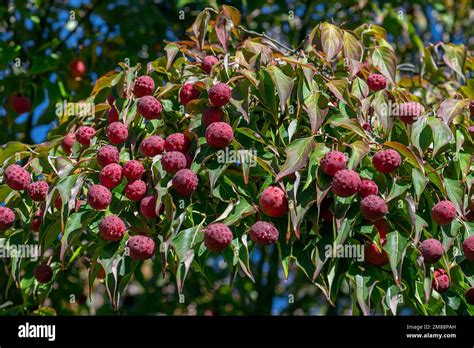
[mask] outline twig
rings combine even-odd
[[[265,38],[265,39],[286,50],[289,52],[293,52],[295,50],[286,46],[274,39],[265,34],[260,33],[250,30],[247,29],[240,25],[239,24],[238,28],[248,34],[256,36]]]

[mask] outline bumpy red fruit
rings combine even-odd
[[[131,259],[136,260],[143,260],[150,259],[154,255],[155,251],[155,242],[150,238],[146,236],[136,235],[138,236],[133,236],[128,239],[127,244],[129,251],[129,255]]]
[[[448,276],[446,271],[443,269],[439,268],[434,271],[434,276],[432,282],[432,286],[436,291],[440,293],[445,293],[443,292],[447,291],[450,286],[450,280]]]
[[[377,195],[378,193],[378,188],[377,184],[373,181],[368,179],[363,179],[360,184],[358,188],[359,195],[363,198],[364,198],[370,195]]]
[[[430,264],[436,263],[442,256],[443,254],[443,245],[438,240],[431,238],[426,240],[421,243],[419,249],[424,259],[425,263]]]
[[[122,219],[115,215],[109,215],[102,220],[99,225],[99,231],[102,238],[107,241],[118,241],[122,239],[126,231],[126,227]]]
[[[75,77],[83,77],[85,74],[87,69],[86,66],[85,62],[81,59],[78,58],[71,61],[69,65],[69,72],[70,76]]]
[[[29,112],[31,109],[31,103],[30,99],[26,96],[20,94],[16,94],[11,97],[11,106],[14,111],[18,114],[23,114],[21,113]]]
[[[288,209],[288,203],[286,195],[284,191],[280,188],[276,186],[270,186],[264,190],[261,194],[259,198],[259,206],[261,211],[265,214],[271,217],[279,217],[287,213]]]
[[[40,229],[42,224],[43,218],[43,211],[40,209],[38,209],[35,213],[32,219],[30,227],[33,232],[38,232]]]
[[[205,232],[204,239],[204,243],[208,250],[215,252],[220,252],[227,248],[230,244],[232,242],[233,236],[232,232],[229,227],[224,224],[220,223],[215,223],[206,227]]]
[[[140,161],[135,160],[131,160],[127,162],[126,162],[124,166],[123,167],[123,174],[126,179],[130,181],[141,179],[142,176],[144,172],[144,168]]]
[[[362,124],[362,126],[365,131],[370,132],[372,128],[371,127],[370,123],[366,122]]]
[[[468,236],[470,237],[466,238],[462,244],[463,253],[466,259],[472,261],[474,261],[474,236]]]
[[[61,145],[63,150],[67,155],[71,154],[72,151],[71,150],[74,144],[75,140],[75,134],[73,133],[68,133],[64,138]]]
[[[382,90],[386,88],[387,84],[386,78],[383,75],[379,74],[370,74],[367,79],[367,83],[369,88],[373,91],[378,91]]]
[[[95,135],[96,132],[94,128],[87,126],[80,126],[76,132],[75,137],[76,135],[76,140],[81,144],[85,146],[90,146],[91,140]]]
[[[189,83],[184,85],[181,87],[179,94],[180,103],[185,106],[191,101],[199,98],[200,94],[200,91],[195,87],[193,83]]]
[[[157,197],[153,195],[152,196],[148,196],[142,199],[140,203],[140,210],[142,214],[145,218],[152,219],[157,217],[156,207]]]
[[[215,122],[210,125],[206,130],[205,135],[207,143],[210,147],[218,149],[227,147],[232,141],[234,137],[234,133],[232,127],[228,124],[224,122]]]
[[[15,220],[15,216],[14,211],[7,207],[0,206],[0,230],[5,230],[9,228],[13,225]]]
[[[201,69],[205,71],[208,75],[212,71],[212,67],[217,63],[218,63],[218,58],[214,56],[206,56],[201,63]]]
[[[444,200],[437,203],[433,208],[431,212],[433,220],[439,225],[447,225],[451,223],[455,219],[456,215],[456,209],[453,203],[448,200]]]
[[[183,196],[190,196],[196,189],[198,185],[199,181],[198,177],[195,173],[188,169],[181,169],[173,176],[172,183],[173,188],[175,189],[177,193]]]
[[[252,241],[256,244],[261,245],[269,245],[275,243],[278,239],[279,232],[275,226],[271,223],[263,221],[258,221],[250,227],[250,237]]]
[[[207,127],[213,123],[218,122],[222,122],[224,117],[224,113],[223,113],[222,109],[221,109],[217,107],[211,107],[204,110],[202,116],[202,124],[206,127]]]
[[[156,119],[160,118],[163,111],[163,108],[161,104],[155,97],[151,96],[145,96],[140,98],[138,104],[137,109],[140,114],[146,119],[150,120],[152,119]]]
[[[107,127],[106,134],[111,144],[118,145],[125,143],[127,139],[128,135],[128,130],[126,126],[122,123],[120,122],[113,122]]]
[[[153,92],[155,88],[154,80],[149,76],[145,75],[138,77],[135,81],[133,88],[133,92],[136,97],[140,98],[146,96],[152,95]]]
[[[119,113],[116,107],[114,106],[113,106],[109,109],[108,114],[108,123],[110,124],[114,122],[118,122],[119,120]]]
[[[388,212],[388,207],[384,200],[380,197],[375,195],[370,195],[366,197],[361,201],[360,209],[362,213],[366,219],[373,222],[382,219]]]
[[[47,194],[48,194],[49,186],[46,182],[42,181],[36,181],[38,182],[34,182],[29,185],[27,191],[30,198],[34,201],[40,202],[45,201]]]
[[[165,141],[165,150],[169,152],[170,151],[178,151],[184,153],[188,152],[191,143],[189,139],[185,134],[181,133],[173,133],[168,136]]]
[[[399,167],[401,163],[401,159],[400,155],[397,151],[390,149],[386,149],[388,150],[383,150],[378,152],[373,156],[372,161],[373,165],[378,172],[385,173],[389,173],[395,171]]]
[[[385,241],[386,237],[387,232],[388,234],[389,229],[389,225],[386,219],[381,219],[374,222],[374,225],[376,229],[380,236],[381,241]]]
[[[119,164],[113,163],[106,165],[100,172],[99,175],[99,180],[102,185],[109,189],[113,189],[114,188],[120,184],[122,180],[122,168]]]
[[[334,176],[332,182],[332,192],[336,195],[342,197],[348,197],[353,195],[356,193],[361,182],[361,180],[358,173],[352,170],[344,169],[337,172]]]
[[[377,244],[372,242],[372,243],[367,244],[364,249],[365,259],[366,262],[372,265],[377,266],[382,266],[387,265],[389,261],[387,253],[382,249],[383,250],[380,250]]]
[[[159,136],[152,136],[142,141],[140,148],[143,155],[149,157],[153,157],[159,154],[163,153],[165,145],[165,140],[163,139]]]
[[[31,177],[29,173],[23,168],[20,165],[14,164],[6,168],[4,172],[4,180],[7,185],[14,190],[23,190],[27,189],[31,181]]]
[[[171,151],[166,153],[165,153],[162,158],[161,163],[164,170],[168,173],[175,173],[180,170],[186,168],[186,158],[184,154],[180,152],[176,151]]]
[[[334,176],[338,171],[346,168],[347,160],[346,156],[342,152],[336,151],[330,151],[324,155],[320,162],[321,168],[324,173],[330,176]]]
[[[91,207],[97,210],[102,210],[108,207],[112,200],[112,195],[110,191],[105,186],[96,184],[90,187],[87,196],[88,203],[92,206]]]
[[[422,113],[423,111],[423,107],[420,103],[414,102],[407,102],[401,104],[399,110],[399,117],[402,122],[406,124],[411,124],[415,122]]]
[[[33,271],[33,274],[36,280],[40,283],[46,283],[50,282],[53,276],[53,272],[52,268],[48,265],[44,264],[39,264],[41,265],[36,266]]]
[[[98,151],[97,156],[98,163],[99,163],[101,167],[104,167],[112,163],[117,163],[119,162],[120,156],[119,152],[116,147],[115,147],[111,145],[106,145],[101,147]]]
[[[466,292],[465,295],[466,302],[471,305],[474,305],[474,287],[470,287]]]
[[[129,182],[128,182],[126,186],[125,187],[124,193],[127,198],[131,200],[136,202],[140,201],[145,197],[147,192],[147,188],[145,182],[141,180],[137,180]]]
[[[208,93],[209,101],[212,106],[214,106],[218,107],[226,105],[229,101],[231,97],[231,93],[232,91],[230,87],[226,84],[224,83],[218,83],[211,88]]]

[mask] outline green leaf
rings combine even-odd
[[[293,79],[284,74],[277,66],[271,65],[266,70],[269,74],[277,90],[278,97],[280,101],[280,109],[283,114],[285,111],[286,104],[291,94],[293,87],[294,83]]]
[[[306,165],[308,161],[309,154],[316,144],[314,141],[313,137],[308,137],[306,138],[298,139],[291,143],[285,150],[286,156],[286,160],[284,164],[280,169],[280,171],[276,178],[276,181],[280,181],[284,176],[291,174],[297,171]]]
[[[404,255],[406,251],[407,242],[407,238],[401,235],[398,231],[394,231],[389,233],[386,235],[387,241],[384,247],[385,251],[387,252],[394,279],[397,285],[401,285],[401,274],[402,260]],[[400,267],[400,270],[397,269]]]
[[[324,52],[326,53],[327,60],[329,61],[333,60],[336,56],[341,50],[343,46],[344,41],[343,40],[342,30],[336,26],[326,22],[320,25],[321,44]]]
[[[375,48],[372,54],[372,60],[373,66],[377,68],[380,72],[383,75],[393,84],[395,84],[396,70],[397,60],[395,55],[393,51],[387,47],[383,46]]]

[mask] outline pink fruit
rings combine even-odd
[[[156,209],[157,197],[153,195],[152,196],[148,196],[142,199],[141,203],[140,204],[140,209],[141,213],[145,218],[149,219],[153,219],[157,217],[158,215]],[[164,209],[160,209],[161,212]],[[163,208],[163,205],[160,207]]]
[[[430,264],[436,263],[442,256],[443,254],[443,245],[438,240],[431,238],[430,239],[424,240],[420,245],[419,249],[424,259],[425,263]]]
[[[109,189],[113,189],[114,188],[120,184],[122,180],[122,168],[119,164],[115,163],[111,163],[106,166],[100,171],[99,176],[99,180],[102,185]]]
[[[94,185],[89,188],[87,196],[88,202],[92,208],[98,210],[102,210],[108,207],[112,200],[112,195],[110,191],[105,186],[101,185]]]
[[[163,111],[163,108],[161,104],[155,97],[151,96],[145,96],[140,98],[138,104],[137,109],[140,114],[146,119],[150,120],[153,119],[157,119],[161,118],[161,115]]]
[[[332,192],[336,195],[342,197],[348,197],[353,195],[356,193],[361,182],[361,180],[358,173],[352,170],[344,169],[337,172],[334,176],[332,182]]]
[[[179,95],[180,103],[185,106],[191,101],[199,98],[200,94],[200,92],[195,86],[193,83],[186,83],[180,90]]]
[[[159,136],[152,136],[142,141],[142,142],[140,147],[142,154],[148,157],[153,157],[159,154],[163,153],[165,145],[165,140],[163,139]]]
[[[147,190],[146,183],[141,180],[136,180],[134,181],[128,182],[125,188],[124,195],[129,199],[136,202],[140,201],[146,196]]]
[[[363,179],[360,184],[358,188],[359,195],[363,198],[364,198],[370,195],[377,195],[378,193],[378,188],[377,184],[373,181],[368,179]]]
[[[474,236],[468,236],[470,237],[466,238],[462,244],[463,253],[466,259],[472,261],[474,261]]]
[[[186,168],[186,158],[184,154],[180,152],[176,151],[171,151],[166,153],[165,153],[162,158],[161,163],[164,170],[168,173],[175,173],[180,170]]]
[[[130,181],[141,179],[142,176],[144,172],[144,168],[142,164],[139,161],[135,160],[131,160],[127,162],[126,162],[124,166],[123,167],[123,174],[126,179]]]
[[[127,242],[127,246],[129,249],[129,254],[131,259],[136,260],[144,260],[149,259],[154,256],[155,250],[155,242],[150,238],[146,236],[136,235],[138,236],[133,236],[129,238]]]
[[[82,145],[86,146],[90,146],[91,140],[95,135],[96,132],[94,128],[87,126],[80,126],[76,132],[76,140]]]
[[[173,133],[168,136],[165,141],[165,150],[169,152],[172,151],[176,151],[184,153],[188,152],[191,143],[189,139],[185,134],[181,133]]]
[[[175,174],[172,180],[172,185],[175,190],[179,194],[183,196],[190,196],[197,188],[199,181],[198,177],[195,173],[188,169],[181,169]]]
[[[15,164],[6,168],[4,172],[4,180],[7,185],[14,190],[23,190],[27,189],[31,181],[31,177],[29,173],[23,168],[19,165]]]
[[[432,287],[437,291],[440,293],[443,293],[447,291],[450,286],[450,280],[448,276],[446,271],[443,269],[439,268],[434,271],[434,276],[432,282]]]
[[[431,212],[433,220],[439,225],[447,225],[451,223],[455,219],[456,215],[456,209],[453,203],[448,200],[444,200],[437,203],[433,208]]]
[[[256,244],[261,245],[269,245],[275,243],[278,239],[279,232],[275,226],[271,223],[263,221],[258,221],[250,227],[250,237],[252,241]]]
[[[382,90],[386,88],[387,84],[386,78],[383,75],[379,74],[370,74],[367,79],[367,83],[369,88],[373,91],[378,91]]]
[[[372,265],[377,266],[383,266],[389,263],[388,255],[387,254],[384,250],[380,250],[377,244],[372,242],[372,243],[367,244],[364,249],[365,259],[366,262]]]
[[[279,217],[287,213],[288,209],[288,203],[286,195],[284,191],[280,188],[276,186],[270,186],[264,190],[261,194],[259,198],[259,202],[260,210],[265,214],[271,217]]]
[[[125,143],[127,139],[128,135],[128,130],[126,126],[122,123],[120,122],[113,122],[107,127],[106,134],[111,144],[118,145]]]
[[[231,244],[233,237],[232,231],[225,224],[219,223],[215,223],[207,226],[203,233],[205,233],[204,238],[204,243],[208,250],[215,252],[220,252],[227,248]]]
[[[217,122],[222,122],[224,117],[224,113],[223,113],[222,109],[221,109],[217,107],[211,107],[204,110],[202,116],[202,124],[206,127],[207,127],[211,124]]]
[[[118,241],[122,239],[126,231],[126,227],[123,221],[118,216],[114,215],[109,215],[102,220],[99,225],[99,231],[102,238],[107,241]]]
[[[346,169],[347,159],[343,152],[335,151],[330,151],[324,155],[320,162],[321,168],[324,173],[330,176],[334,176],[338,170]]]
[[[152,95],[153,92],[155,88],[154,80],[149,76],[145,75],[138,77],[135,81],[133,88],[133,92],[136,97],[140,98],[146,96]]]
[[[46,182],[42,181],[37,181],[32,183],[28,186],[27,192],[30,197],[33,201],[35,201],[40,202],[45,201],[47,194],[48,194],[49,186]]]
[[[69,155],[71,154],[71,150],[74,144],[75,140],[75,134],[73,133],[68,133],[64,138],[61,145],[63,150],[65,154]]]
[[[390,228],[388,223],[387,220],[383,219],[382,219],[375,221],[374,224],[375,227],[380,236],[381,241],[386,239],[386,235],[389,231],[389,227]]]
[[[201,69],[207,73],[208,74],[210,74],[213,66],[219,61],[217,57],[213,56],[206,56],[201,63]]]
[[[211,88],[208,93],[209,101],[212,106],[220,107],[226,105],[229,101],[231,97],[231,93],[232,91],[230,87],[226,84],[224,83],[218,83],[212,87]]]
[[[120,121],[119,120],[119,116],[120,116],[118,111],[116,107],[114,106],[113,106],[109,109],[108,114],[108,122],[109,124]]]
[[[69,72],[70,76],[75,77],[82,77],[85,75],[87,68],[85,62],[81,59],[77,58],[77,59],[72,60],[69,65]]]
[[[210,147],[218,149],[227,147],[232,141],[234,137],[234,133],[232,127],[228,124],[224,122],[215,122],[208,126],[206,130],[205,135],[207,143]]]
[[[40,229],[42,224],[43,218],[43,211],[40,209],[38,209],[32,218],[31,224],[30,226],[32,231],[34,232],[38,232]]]
[[[384,200],[380,197],[375,195],[370,195],[365,197],[361,202],[360,208],[362,213],[366,219],[373,222],[381,219],[388,213],[388,209],[387,205]]]
[[[39,264],[41,265],[36,266],[33,271],[33,274],[36,280],[40,283],[46,283],[50,282],[53,276],[53,272],[52,268],[48,265],[44,264]]]
[[[11,102],[11,106],[15,113],[20,114],[31,111],[31,103],[30,99],[26,96],[19,94],[13,94],[10,100]]]
[[[98,151],[97,156],[98,163],[99,163],[101,167],[104,167],[112,163],[117,163],[119,162],[120,156],[119,152],[116,147],[110,145],[106,145],[101,147]]]
[[[385,173],[389,173],[395,171],[399,167],[401,163],[401,159],[400,155],[397,151],[390,149],[386,149],[388,150],[383,150],[378,152],[373,156],[372,161],[373,165],[378,172]]]
[[[5,230],[13,226],[15,219],[15,215],[13,211],[10,208],[6,207],[0,206],[0,230]]]

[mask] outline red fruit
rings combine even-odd
[[[370,264],[376,266],[382,266],[387,265],[389,261],[387,253],[382,249],[381,251],[376,243],[370,243],[365,246],[364,251],[365,257],[365,261]]]
[[[183,196],[190,196],[196,189],[198,185],[199,181],[198,177],[195,173],[188,169],[181,169],[173,176],[172,183],[173,188],[177,191],[177,193]]]
[[[335,151],[330,151],[324,155],[320,162],[321,168],[324,173],[330,176],[334,176],[338,171],[346,168],[347,161],[346,157],[343,152]]]
[[[271,223],[263,221],[258,221],[250,227],[250,237],[252,241],[256,244],[261,245],[269,245],[275,243],[278,239],[279,232],[275,226]]]
[[[165,144],[165,150],[169,152],[172,151],[178,151],[184,153],[188,152],[191,143],[189,139],[185,134],[181,133],[174,133],[169,135],[166,139]]]
[[[364,198],[370,195],[377,195],[378,193],[378,188],[377,184],[373,181],[368,179],[363,179],[360,184],[358,188],[359,195],[363,198]]]
[[[116,107],[114,106],[113,106],[109,109],[108,114],[108,122],[109,124],[120,121],[119,120],[119,113]]]
[[[55,200],[54,202],[54,206],[57,210],[61,210],[63,204],[62,199],[60,195],[58,195]]]
[[[118,145],[125,143],[127,139],[128,135],[128,130],[126,126],[122,123],[120,122],[113,122],[107,127],[106,134],[111,144]]]
[[[443,292],[447,291],[450,286],[450,280],[448,276],[446,271],[443,269],[439,268],[434,271],[434,276],[432,282],[432,286],[436,291],[440,293],[445,293]]]
[[[390,149],[386,149],[388,150],[383,150],[376,153],[372,158],[372,162],[376,170],[382,173],[389,173],[395,171],[399,167],[401,163],[401,159],[400,155],[397,151]]]
[[[0,230],[5,230],[11,227],[14,223],[15,219],[15,215],[13,211],[10,208],[6,207],[0,206]]]
[[[200,94],[200,91],[195,87],[193,83],[189,83],[184,85],[181,87],[179,94],[180,103],[185,106],[191,101],[199,98]]]
[[[204,243],[208,250],[215,252],[220,252],[227,248],[231,244],[233,237],[232,231],[225,224],[219,223],[216,223],[208,225],[204,231],[205,235],[204,236]]]
[[[386,239],[386,235],[388,232],[390,227],[389,226],[388,222],[384,219],[381,219],[374,222],[374,225],[376,229],[380,236],[381,241]]]
[[[53,276],[53,272],[52,268],[48,265],[44,264],[39,264],[41,265],[36,266],[33,271],[33,274],[36,280],[40,283],[46,283],[50,282]]]
[[[431,212],[432,217],[435,222],[439,225],[447,225],[451,223],[455,219],[456,215],[456,209],[453,203],[448,200],[444,200],[437,203],[433,208]]]
[[[129,199],[136,202],[140,201],[146,196],[147,190],[146,183],[141,180],[136,180],[134,181],[128,182],[125,188],[124,195]]]
[[[109,215],[102,220],[99,225],[99,231],[102,238],[107,241],[118,241],[122,239],[126,231],[126,227],[123,221],[118,216],[114,215]]]
[[[279,217],[287,213],[288,209],[288,203],[286,195],[284,191],[280,188],[276,186],[270,186],[264,190],[261,194],[259,198],[259,205],[262,212],[267,215],[271,217]]]
[[[100,172],[99,175],[99,180],[102,185],[109,189],[113,189],[114,188],[120,184],[122,180],[122,168],[119,164],[113,163],[106,165]]]
[[[107,98],[107,101],[110,106],[114,106],[113,105],[115,101],[115,99],[113,95],[111,94],[109,94]]]
[[[332,206],[334,201],[333,198],[329,197],[326,196],[321,203],[320,210],[320,215],[321,219],[327,222],[331,222],[333,219],[333,213],[331,209]]]
[[[144,172],[144,168],[142,164],[139,161],[135,160],[131,160],[127,162],[126,162],[124,166],[123,167],[123,174],[127,180],[131,181],[141,179],[142,176]]]
[[[358,173],[352,170],[344,169],[337,172],[334,176],[332,182],[332,192],[336,195],[342,197],[348,197],[353,195],[356,193],[361,182],[361,180]]]
[[[140,147],[142,154],[148,157],[153,157],[159,154],[163,153],[165,145],[165,140],[163,139],[159,136],[152,136],[142,141],[142,142]]]
[[[75,134],[73,133],[68,133],[64,138],[61,145],[64,152],[68,155],[72,154],[71,153],[71,150],[74,144],[75,140]]]
[[[14,190],[23,190],[27,189],[31,181],[31,177],[29,173],[23,168],[19,165],[15,164],[6,168],[4,172],[4,180],[7,185]]]
[[[387,84],[386,78],[383,75],[379,74],[370,74],[367,79],[367,83],[369,88],[373,91],[379,91],[386,88]]]
[[[26,96],[19,94],[14,94],[11,98],[11,106],[15,113],[20,114],[31,111],[31,103],[30,99]]]
[[[432,264],[436,262],[442,257],[443,253],[443,245],[438,240],[430,238],[426,240],[421,243],[419,249],[424,259],[425,263],[430,264]]]
[[[87,196],[88,202],[91,206],[93,208],[97,210],[102,210],[108,207],[112,200],[112,195],[110,191],[105,186],[96,184],[90,187]]]
[[[40,202],[45,201],[47,194],[48,194],[49,186],[46,182],[42,181],[36,181],[38,182],[34,182],[29,185],[27,190],[28,194],[33,201],[35,201]]]
[[[474,135],[474,126],[469,126],[467,129],[470,134],[471,132],[471,135]]]
[[[465,295],[466,302],[471,305],[474,305],[474,287],[470,287],[466,292]]]
[[[362,125],[362,126],[365,131],[369,132],[371,131],[371,127],[370,123],[366,122]]]
[[[127,244],[130,253],[130,257],[134,260],[143,260],[150,259],[154,255],[155,251],[155,242],[150,238],[146,236],[136,235],[138,236],[133,236],[128,239]]]
[[[133,88],[133,92],[136,97],[140,98],[146,96],[152,95],[153,92],[155,88],[154,80],[149,76],[145,75],[138,77],[135,81]]]
[[[463,253],[466,259],[472,261],[474,261],[474,236],[469,236],[462,244]]]
[[[218,83],[211,88],[208,93],[209,101],[212,106],[214,106],[218,107],[226,105],[229,101],[231,97],[231,93],[232,91],[230,87],[226,84],[224,83]]]
[[[361,201],[360,209],[362,213],[366,219],[373,222],[382,219],[388,212],[388,207],[385,202],[381,197],[374,195],[370,195],[366,197]]]
[[[85,146],[90,146],[91,140],[95,135],[96,132],[94,128],[87,126],[81,126],[76,132],[76,140],[81,144]]]
[[[99,163],[101,167],[104,167],[112,163],[117,163],[119,162],[120,156],[119,152],[116,147],[115,147],[111,145],[106,145],[101,147],[98,151],[97,156],[98,163]]]
[[[163,111],[163,108],[161,104],[155,97],[151,96],[144,96],[139,99],[137,109],[140,114],[146,119],[150,120],[153,119],[157,119],[161,118],[161,115]]]
[[[156,209],[157,197],[153,195],[152,196],[148,196],[143,199],[140,204],[140,210],[142,214],[145,218],[152,219],[157,217],[158,215]],[[160,211],[161,212],[162,212],[164,208],[162,204]]]
[[[221,109],[217,107],[211,107],[204,110],[202,116],[202,124],[206,127],[207,127],[211,124],[217,122],[222,122],[224,117],[224,113],[223,113],[222,109]]]
[[[212,67],[219,61],[217,57],[213,56],[206,56],[201,63],[201,69],[205,71],[208,74],[210,74],[212,70]]]
[[[186,158],[184,154],[180,152],[176,151],[171,151],[166,153],[165,153],[162,158],[161,163],[164,170],[168,173],[175,173],[180,170],[186,168]]]
[[[81,59],[75,59],[70,62],[69,67],[69,75],[73,77],[83,77],[85,74],[87,69],[86,66],[85,62]]]
[[[43,211],[40,209],[38,209],[34,215],[31,222],[31,229],[33,232],[37,232],[39,231],[42,224],[43,216]]]
[[[419,103],[415,102],[405,102],[407,103],[402,103],[400,106],[399,113],[399,117],[402,122],[406,124],[411,124],[415,122],[422,113],[424,110],[423,106]]]
[[[205,135],[207,143],[210,147],[215,148],[224,148],[228,146],[232,141],[234,137],[234,133],[232,127],[228,124],[224,122],[215,122],[210,125],[206,130]]]

